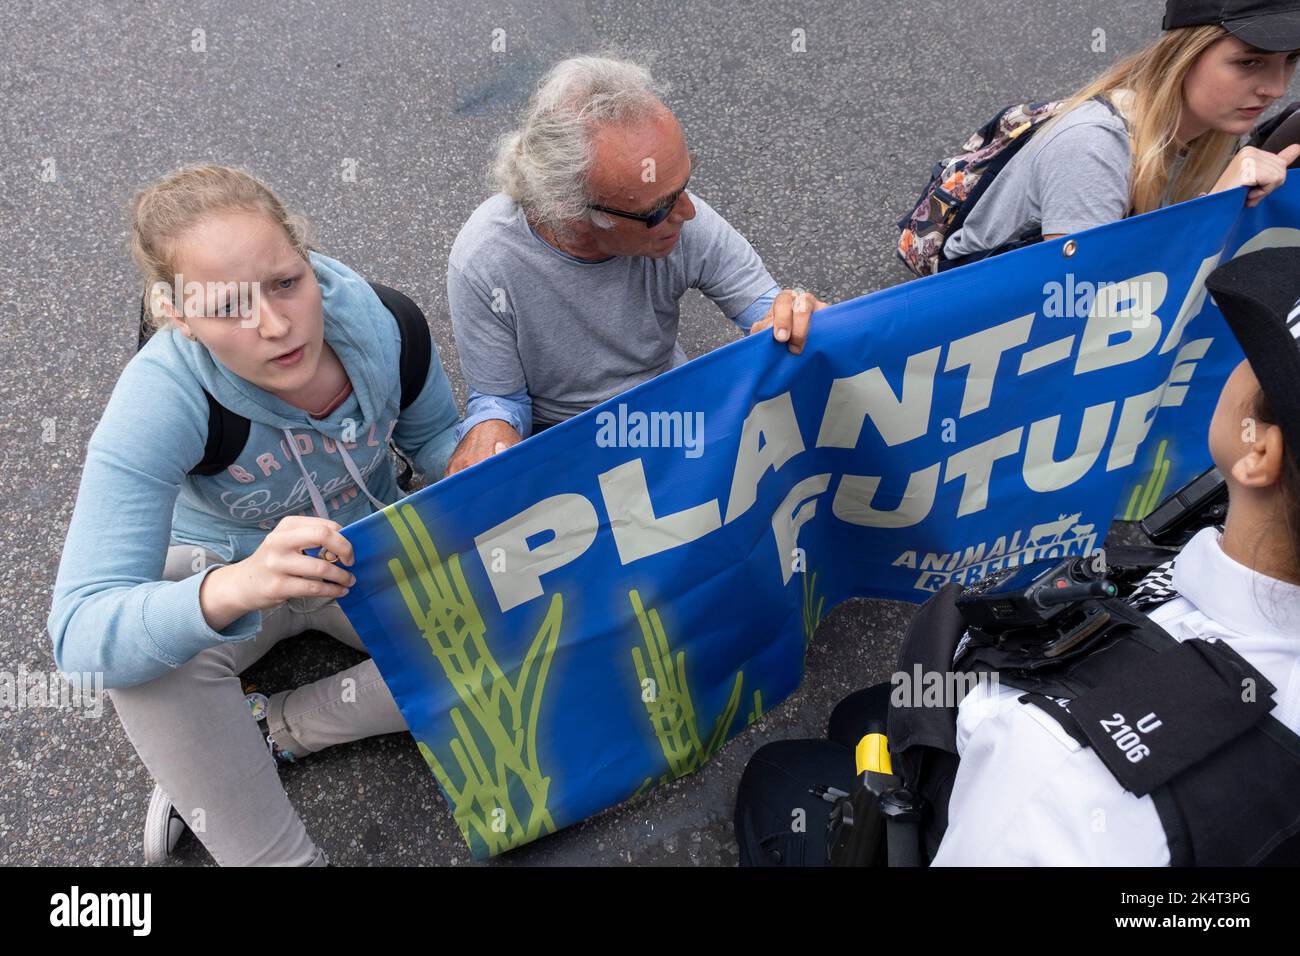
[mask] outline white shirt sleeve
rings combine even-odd
[[[980,684],[960,703],[956,739],[961,759],[949,805],[949,825],[932,865],[939,866],[999,865],[1004,866],[1168,866],[1170,858],[1161,823],[1150,797],[1138,798],[1121,787],[1091,749],[1079,746],[1052,718],[1034,706],[1017,702],[1023,692],[1008,687]]]

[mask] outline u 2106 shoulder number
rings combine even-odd
[[[1130,727],[1123,715],[1115,712],[1110,720],[1104,719],[1098,721],[1130,762],[1138,763],[1151,753],[1149,746],[1143,742],[1141,734],[1148,734],[1162,726],[1162,722],[1154,713],[1150,713],[1136,722],[1135,727]]]

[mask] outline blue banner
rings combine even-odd
[[[1300,184],[1290,184],[1254,209],[1243,209],[1244,190],[1219,194],[836,304],[816,314],[804,353],[796,357],[766,334],[733,343],[675,369],[343,530],[357,553],[356,584],[342,603],[396,699],[476,858],[495,854],[565,826],[700,767],[733,736],[797,688],[815,626],[836,604],[855,595],[921,602],[949,581],[968,583],[1006,566],[1097,550],[1113,517],[1135,519],[1210,464],[1205,433],[1223,381],[1242,355],[1202,285],[1215,265],[1251,248],[1300,243]]]

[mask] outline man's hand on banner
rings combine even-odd
[[[770,327],[777,341],[788,342],[788,349],[793,354],[800,354],[805,343],[812,313],[830,304],[821,301],[813,294],[800,289],[785,289],[777,295],[765,316],[751,327],[749,334],[753,335]]]
[[[490,419],[479,423],[468,432],[454,450],[443,475],[445,476],[453,474],[522,441],[522,436],[510,425],[504,421],[496,419]]]
[[[1253,208],[1267,195],[1285,183],[1288,165],[1300,156],[1300,144],[1293,144],[1276,154],[1254,147],[1245,147],[1236,154],[1210,192],[1215,193],[1243,186],[1252,187],[1247,196],[1246,205]]]

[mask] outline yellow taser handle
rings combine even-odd
[[[880,733],[871,733],[862,737],[856,746],[856,769],[859,776],[867,772],[873,772],[892,775],[892,766],[886,736]]]

